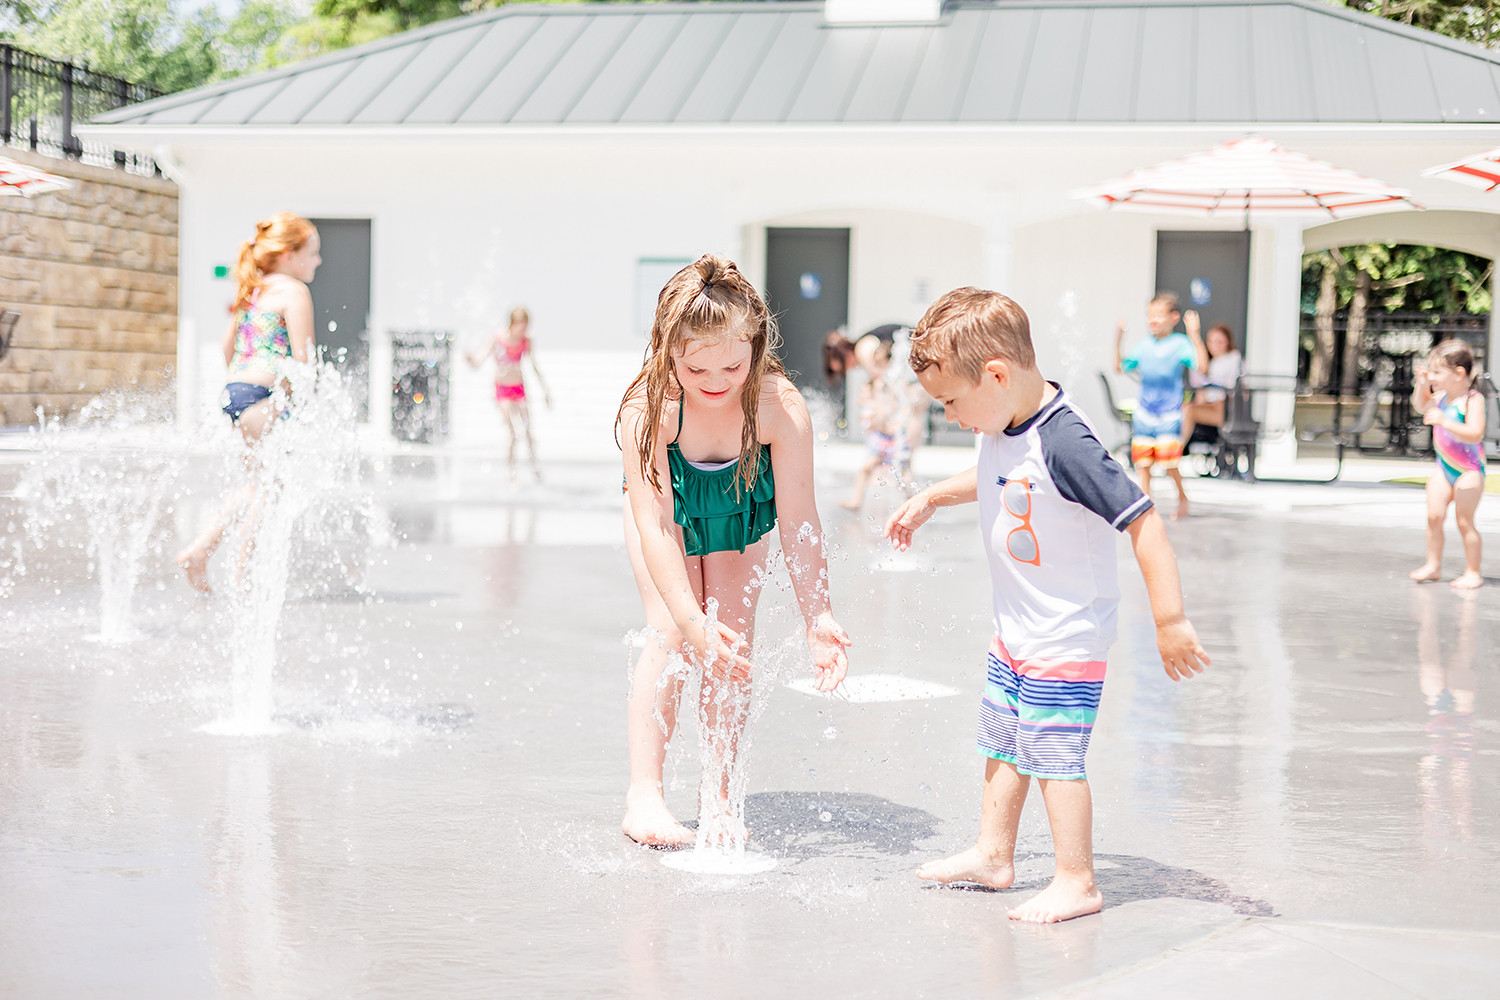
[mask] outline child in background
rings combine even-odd
[[[1115,371],[1136,373],[1141,379],[1140,396],[1132,417],[1132,461],[1137,470],[1142,491],[1149,497],[1152,466],[1160,467],[1173,481],[1179,498],[1174,518],[1188,516],[1189,505],[1178,466],[1184,447],[1183,420],[1184,372],[1195,369],[1207,370],[1209,358],[1199,330],[1199,315],[1192,310],[1182,317],[1178,298],[1173,292],[1158,292],[1148,303],[1147,317],[1151,336],[1141,340],[1125,355],[1120,352],[1127,329],[1123,319],[1118,322],[1115,346]],[[1180,317],[1183,321],[1188,335],[1173,332]]]
[[[1225,418],[1227,390],[1232,390],[1243,371],[1243,358],[1234,345],[1231,328],[1224,324],[1217,324],[1209,330],[1205,338],[1208,361],[1205,369],[1195,369],[1189,373],[1189,382],[1196,390],[1192,400],[1183,405],[1182,439],[1186,443],[1191,442],[1194,428],[1199,425],[1221,428]]]
[[[671,654],[688,656],[701,664],[704,691],[697,693],[704,711],[734,711],[735,717],[711,728],[728,732],[728,747],[715,755],[726,797],[730,764],[748,704],[755,609],[765,577],[766,533],[779,523],[781,545],[802,614],[820,691],[833,691],[846,675],[849,639],[831,614],[822,534],[813,493],[813,433],[806,406],[775,355],[775,324],[761,296],[729,260],[707,254],[672,277],[660,292],[646,362],[624,396],[616,422],[624,454],[626,546],[649,625],[662,641],[648,641],[635,666],[628,702],[630,781],[622,832],[641,844],[676,847],[693,842],[695,834],[674,819],[664,803],[662,777],[667,745],[675,728],[680,685],[659,683]],[[724,817],[699,816],[700,825],[722,825]],[[708,616],[708,602],[717,602],[717,619]]]
[[[550,394],[535,360],[532,339],[529,334],[529,314],[526,309],[518,307],[511,312],[507,329],[495,332],[487,349],[467,354],[466,358],[472,367],[478,367],[488,354],[495,360],[495,397],[508,433],[507,469],[510,482],[515,484],[518,438],[524,434],[534,478],[540,483],[542,475],[538,462],[529,417],[529,410],[522,366],[523,360],[529,360],[546,405],[551,408]]]
[[[995,292],[960,287],[932,304],[911,337],[910,363],[925,390],[943,405],[948,419],[982,436],[977,467],[922,490],[891,515],[884,532],[899,551],[909,547],[913,533],[939,507],[978,501],[980,526],[991,569],[995,634],[991,642],[979,723],[979,751],[987,757],[979,836],[972,849],[920,867],[917,876],[944,883],[972,882],[1000,890],[1011,886],[1018,824],[1032,777],[1038,779],[1055,845],[1056,875],[1045,891],[1007,912],[1012,919],[1050,923],[1099,911],[1103,902],[1094,880],[1091,795],[1083,763],[1100,696],[1119,597],[1115,561],[1115,531],[1128,531],[1148,592],[1164,668],[1173,681],[1190,677],[1210,662],[1183,610],[1177,565],[1162,521],[1149,499],[1113,459],[1057,384],[1045,380],[1036,365],[1027,316],[1015,302]]]
[[[877,470],[884,467],[903,490],[909,487],[910,452],[908,420],[910,408],[899,387],[888,378],[892,354],[891,344],[872,334],[867,334],[855,344],[855,357],[869,379],[859,390],[859,417],[867,448],[866,459],[856,476],[852,497],[839,503],[847,510],[857,511],[861,508],[866,491]]]
[[[1438,467],[1427,483],[1427,560],[1409,575],[1418,583],[1440,580],[1446,511],[1451,502],[1465,554],[1465,572],[1450,583],[1454,588],[1473,589],[1484,585],[1481,562],[1482,540],[1473,518],[1485,488],[1484,452],[1485,402],[1481,393],[1474,389],[1475,378],[1473,350],[1464,341],[1451,339],[1434,346],[1424,365],[1417,366],[1412,406],[1424,415],[1424,423],[1431,426]]]

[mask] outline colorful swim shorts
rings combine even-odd
[[[1155,414],[1151,410],[1137,409],[1133,415],[1131,447],[1132,462],[1137,466],[1155,464],[1165,468],[1176,467],[1184,449],[1181,435],[1182,423],[1182,413],[1181,408]]]
[[[1076,661],[1043,659],[1013,660],[997,635],[992,641],[987,660],[987,679],[981,704],[978,729],[978,750],[987,756],[1013,764],[1019,773],[1045,779],[1086,779],[1084,761],[1103,686],[1106,661]]]

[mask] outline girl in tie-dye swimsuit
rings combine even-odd
[[[197,538],[175,558],[196,590],[209,593],[208,561],[238,517],[248,542],[253,530],[256,490],[257,446],[277,420],[270,398],[286,360],[308,363],[315,355],[312,300],[307,286],[321,263],[319,234],[310,221],[289,213],[280,213],[257,223],[255,237],[243,243],[234,271],[236,287],[230,322],[221,347],[229,374],[220,401],[222,411],[231,418],[244,443],[245,481],[221,502]],[[241,569],[250,547],[241,545]]]
[[[1447,340],[1433,349],[1424,366],[1418,366],[1412,406],[1424,415],[1424,423],[1432,427],[1437,468],[1427,485],[1427,561],[1409,575],[1419,583],[1440,580],[1445,516],[1449,504],[1453,503],[1456,523],[1464,543],[1466,571],[1451,582],[1455,588],[1475,589],[1485,582],[1481,570],[1481,538],[1473,519],[1485,486],[1484,451],[1485,399],[1474,387],[1475,375],[1473,350],[1462,340]]]

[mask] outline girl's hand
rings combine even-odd
[[[847,658],[846,649],[852,644],[852,640],[833,618],[830,612],[823,612],[817,616],[807,629],[808,641],[812,656],[817,690],[830,693],[842,682],[847,672]]]
[[[925,490],[907,500],[893,513],[885,526],[883,533],[897,551],[904,551],[909,547],[914,531],[928,520],[936,510]]]
[[[1445,415],[1439,407],[1435,406],[1430,406],[1423,412],[1423,421],[1425,425],[1434,426],[1441,425],[1445,419]]]
[[[1193,627],[1184,616],[1175,621],[1157,625],[1157,640],[1165,671],[1171,680],[1178,681],[1190,678],[1211,664],[1211,660],[1201,645]]]
[[[689,651],[698,661],[705,673],[720,675],[727,673],[730,678],[737,680],[750,680],[752,666],[751,661],[741,651],[745,649],[745,639],[725,623],[715,621],[699,634],[698,642],[690,638],[685,644],[689,647]]]

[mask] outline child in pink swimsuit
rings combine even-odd
[[[516,454],[518,438],[524,434],[533,474],[539,482],[542,477],[537,460],[529,416],[522,366],[523,359],[529,359],[532,371],[542,389],[544,401],[550,409],[551,403],[550,394],[535,361],[529,330],[529,313],[519,306],[511,312],[508,329],[494,333],[488,352],[478,352],[467,355],[469,363],[476,367],[483,362],[486,353],[493,358],[496,365],[495,380],[495,398],[502,415],[508,435],[507,461],[509,478],[513,484],[516,480]]]

